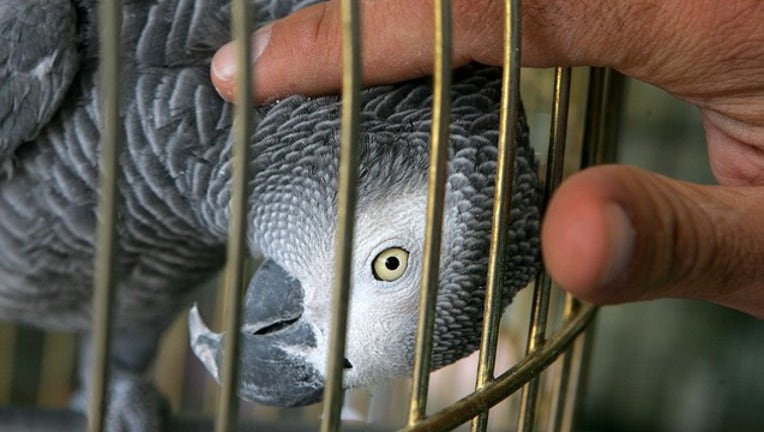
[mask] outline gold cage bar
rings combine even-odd
[[[232,36],[236,42],[237,56],[236,60],[237,76],[234,117],[230,214],[226,264],[223,275],[224,279],[225,331],[223,338],[223,355],[219,378],[221,383],[220,398],[215,424],[215,432],[227,432],[236,430],[239,403],[238,396],[238,377],[240,342],[241,300],[244,286],[245,257],[248,253],[246,236],[247,230],[247,220],[251,172],[250,155],[251,151],[250,138],[253,127],[251,81],[250,40],[251,16],[250,5],[247,0],[232,0]]]
[[[114,318],[113,313],[116,279],[114,267],[118,247],[116,228],[119,197],[118,184],[118,162],[121,145],[122,129],[120,118],[120,97],[119,93],[120,61],[119,55],[122,20],[122,0],[98,2],[98,25],[100,58],[99,63],[99,95],[101,107],[101,150],[99,159],[99,179],[93,297],[93,311],[91,339],[92,370],[90,376],[90,390],[88,410],[88,431],[99,432],[104,429],[105,396],[108,386],[110,341]]]
[[[548,147],[546,176],[544,184],[543,204],[544,207],[562,181],[566,145],[571,73],[571,68],[559,68],[555,69],[549,145]],[[526,356],[544,343],[546,339],[547,325],[552,282],[548,273],[544,271],[538,276],[534,289],[526,352]],[[522,389],[518,419],[517,431],[529,431],[534,429],[536,417],[536,406],[538,402],[538,388],[540,381],[540,377],[535,377]]]
[[[534,351],[512,367],[489,382],[483,387],[442,410],[400,430],[409,432],[432,431],[443,431],[450,430],[468,421],[482,412],[486,412],[493,406],[505,399],[526,383],[541,373],[565,351],[582,331],[586,329],[595,315],[597,308],[589,305],[583,305],[569,319],[565,321],[560,329],[550,336],[542,347]]]
[[[488,268],[484,317],[477,374],[476,389],[484,388],[494,377],[494,370],[498,340],[499,325],[502,312],[502,297],[501,292],[504,286],[505,267],[504,263],[508,248],[508,232],[504,227],[508,226],[513,183],[519,103],[521,16],[521,0],[504,0],[504,35],[500,129],[498,148],[497,175]],[[471,423],[471,432],[486,431],[488,420],[488,410],[480,413]]]
[[[402,431],[434,431],[449,430],[472,419],[472,430],[486,430],[488,410],[524,386],[528,389],[521,397],[521,407],[518,414],[518,430],[533,430],[537,427],[535,406],[538,402],[537,388],[541,374],[557,359],[561,359],[561,370],[556,378],[556,385],[559,390],[550,419],[551,430],[572,430],[583,374],[586,369],[591,338],[588,331],[598,308],[582,304],[567,294],[562,326],[550,335],[546,334],[552,283],[549,275],[544,272],[536,283],[533,306],[534,312],[530,321],[527,355],[513,367],[494,379],[492,370],[496,347],[497,318],[491,316],[490,308],[493,303],[500,304],[500,300],[487,298],[484,335],[481,347],[489,355],[481,354],[479,365],[478,386],[474,392],[439,412],[429,416],[424,416],[424,407],[419,405],[419,419],[409,423]],[[614,147],[624,83],[617,74],[609,70],[592,69],[590,75],[587,124],[582,155],[582,166],[614,160]],[[551,128],[544,197],[545,204],[562,181],[566,146],[567,114],[569,105],[571,73],[570,68],[556,68],[554,85]],[[502,108],[508,110],[513,99],[507,97]],[[506,115],[506,110],[501,117],[515,123],[516,117]],[[519,20],[519,6],[508,5],[509,16],[514,6]],[[511,67],[505,69],[505,75],[512,76]],[[519,70],[519,51],[514,64]],[[501,308],[497,305],[494,313],[500,316]],[[507,83],[502,90],[509,94]],[[414,385],[421,388],[421,382],[415,381]],[[519,45],[519,26],[516,31]],[[493,240],[492,248],[499,249]],[[505,82],[513,85],[510,77]],[[507,34],[511,35],[513,30],[507,29]]]
[[[342,68],[342,108],[340,154],[338,183],[336,243],[338,249],[335,260],[335,272],[332,302],[332,316],[330,334],[330,347],[327,363],[327,377],[324,392],[323,416],[321,430],[325,432],[339,430],[341,409],[343,401],[343,378],[348,309],[351,288],[352,250],[357,190],[359,157],[361,64],[360,33],[360,2],[356,0],[341,0],[343,61]]]
[[[409,426],[414,424],[425,415],[430,374],[436,300],[439,276],[439,266],[446,181],[449,134],[451,69],[451,0],[435,0],[434,5],[434,16],[435,54],[433,84],[433,99],[428,189],[427,216],[423,254],[423,261],[418,320],[415,344],[415,354],[408,422]]]

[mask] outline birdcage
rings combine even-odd
[[[557,289],[545,272],[541,274],[528,292],[533,293],[526,316],[525,339],[524,355],[502,370],[495,365],[502,311],[499,286],[507,240],[501,228],[507,224],[512,182],[513,147],[520,86],[520,0],[507,0],[502,103],[502,123],[489,266],[484,325],[473,391],[439,410],[427,409],[435,291],[443,203],[448,136],[451,34],[449,0],[435,0],[436,54],[433,91],[434,97],[428,218],[416,354],[406,422],[399,429],[410,431],[449,430],[470,424],[471,430],[486,430],[492,407],[512,397],[517,409],[511,414],[518,430],[572,430],[579,395],[583,387],[589,341],[587,333],[597,309],[579,302]],[[556,68],[546,81],[553,97],[547,110],[549,123],[540,127],[549,131],[547,147],[540,152],[545,201],[568,172],[611,159],[623,79],[610,70]],[[107,359],[114,280],[112,265],[116,251],[115,242],[119,140],[118,84],[120,65],[118,56],[121,1],[100,2],[101,69],[104,126],[101,159],[101,180],[94,306],[92,384],[88,423],[90,431],[102,431],[104,395],[108,374]],[[343,423],[340,418],[344,399],[341,383],[349,285],[350,252],[353,214],[357,171],[357,148],[360,81],[359,1],[343,0],[343,103],[338,215],[338,253],[333,304],[333,322],[326,388],[320,418],[321,430],[368,430],[374,426]],[[231,225],[224,288],[225,327],[237,329],[240,319],[240,289],[245,268],[243,230],[246,210],[247,164],[234,162]],[[228,331],[221,380],[222,386],[214,414],[215,431],[235,430],[238,420],[238,400],[235,394],[238,331]],[[70,377],[74,353],[70,340],[52,333],[41,351],[41,375],[31,379],[42,388],[63,388]],[[27,410],[1,409],[4,424],[27,424],[15,419],[35,417],[38,430],[80,429],[84,425],[66,412],[33,413]],[[249,90],[241,87],[238,94],[235,161],[246,160],[251,127]],[[248,1],[233,0],[233,36],[248,42],[251,22]],[[174,430],[210,430],[212,419],[178,419],[169,426]],[[247,43],[240,47],[239,69],[241,86],[251,82]],[[571,102],[571,83],[574,73],[588,88],[586,95]],[[570,137],[569,108],[576,102],[579,115],[575,137]],[[2,334],[4,347],[13,346],[16,330],[6,326]],[[10,382],[0,383],[0,402],[10,401]],[[256,428],[279,430],[272,415]],[[37,400],[58,399],[57,393],[41,392]],[[11,350],[5,350],[3,364],[13,364]],[[64,370],[64,378],[54,376],[54,370]],[[314,429],[316,421],[305,426],[305,430]]]

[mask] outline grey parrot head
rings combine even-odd
[[[265,260],[248,285],[244,302],[239,393],[243,398],[274,405],[295,406],[317,402],[321,398],[327,361],[335,251],[337,176],[340,104],[337,98],[308,99],[294,96],[268,108],[259,118],[254,144],[254,191],[250,214],[250,248]],[[361,155],[344,381],[346,387],[364,386],[411,373],[413,360],[425,230],[431,108],[431,83],[427,79],[364,91],[360,147]],[[478,347],[482,318],[497,155],[500,73],[497,69],[470,67],[455,72],[447,189],[432,365],[437,369],[472,353]],[[539,271],[539,193],[533,152],[529,146],[525,119],[520,119],[513,194],[504,295],[505,303]],[[216,378],[221,357],[221,335],[208,330],[195,308],[190,317],[192,349]]]

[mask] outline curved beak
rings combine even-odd
[[[250,282],[245,295],[241,336],[239,395],[246,399],[277,406],[302,406],[320,401],[323,392],[324,380],[323,374],[307,359],[307,355],[316,345],[316,338],[311,325],[302,319],[303,303],[303,292],[299,281],[293,278],[275,261],[266,260]],[[222,335],[212,332],[204,323],[195,305],[190,311],[189,322],[191,345],[194,352],[210,373],[219,381],[219,369],[222,356]]]

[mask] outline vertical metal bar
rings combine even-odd
[[[581,165],[582,168],[597,164],[611,162],[616,159],[617,149],[616,145],[625,93],[625,77],[612,69],[593,68],[590,72],[590,77]],[[554,430],[573,431],[577,407],[584,390],[583,376],[588,363],[592,340],[590,327],[581,337],[574,347],[567,350],[563,356],[558,387],[558,396],[553,413],[552,423]],[[564,316],[568,318],[577,312],[581,304],[571,296],[567,294]],[[569,397],[569,388],[574,389],[572,397]]]
[[[575,342],[573,346],[569,349],[570,354],[570,371],[569,386],[572,391],[570,396],[566,399],[564,408],[561,417],[561,423],[560,430],[570,432],[576,429],[575,426],[578,415],[580,411],[580,405],[586,390],[587,373],[592,350],[594,327],[597,321],[592,321]],[[580,310],[580,303],[577,308]]]
[[[570,97],[571,75],[571,69],[558,67],[555,70],[553,93],[553,104],[552,108],[549,150],[547,162],[547,173],[543,201],[544,208],[553,194],[553,193],[562,182],[567,138],[568,114]]]
[[[551,420],[552,431],[565,431],[569,432],[574,430],[580,402],[582,401],[585,390],[586,375],[592,348],[594,319],[572,345],[563,353],[561,369],[555,386],[558,390],[557,397],[552,412],[553,416]],[[564,315],[566,319],[576,315],[581,311],[582,303],[567,293]]]
[[[341,7],[343,60],[342,107],[342,115],[338,189],[335,273],[332,303],[332,317],[326,383],[324,391],[323,418],[320,430],[325,432],[339,430],[341,409],[343,401],[343,376],[347,321],[352,265],[352,248],[356,205],[359,156],[361,59],[360,22],[360,2],[356,0],[341,0]]]
[[[435,24],[435,49],[433,93],[433,102],[427,214],[423,256],[423,265],[416,339],[412,389],[409,409],[408,424],[412,425],[425,416],[431,364],[435,310],[435,301],[437,296],[442,229],[447,171],[447,162],[449,138],[451,70],[452,59],[451,50],[451,0],[434,0]]]
[[[520,0],[505,0],[505,21],[501,108],[500,129],[498,148],[497,175],[488,268],[484,318],[477,375],[476,390],[484,387],[493,377],[498,337],[498,331],[502,309],[501,292],[504,286],[505,260],[508,243],[508,226],[514,174],[514,163],[516,151],[516,134],[519,105],[521,7]],[[471,431],[485,431],[488,420],[488,411],[484,411],[471,422]]]
[[[588,93],[581,166],[583,168],[600,163],[615,161],[617,148],[615,144],[619,130],[620,118],[625,92],[625,76],[611,69],[597,68],[592,68],[590,72],[589,89]]]
[[[596,153],[594,162],[598,164],[604,163],[615,162],[617,158],[617,143],[623,109],[622,110],[625,97],[626,81],[626,77],[613,69],[607,68],[605,71],[605,78],[603,100],[602,108],[603,108],[599,142],[600,144]]]
[[[112,314],[114,301],[116,279],[114,268],[118,245],[116,227],[119,196],[118,185],[118,161],[121,144],[122,133],[119,104],[120,63],[119,59],[122,12],[122,0],[98,2],[98,20],[100,59],[99,66],[99,101],[101,109],[101,140],[99,164],[99,178],[93,296],[92,337],[92,368],[90,378],[90,395],[88,411],[88,429],[92,432],[102,431],[105,411],[105,394],[109,380],[108,360],[110,349],[110,337],[113,324]]]
[[[563,68],[557,67],[555,71],[553,94],[553,103],[551,115],[551,127],[543,202],[545,206],[552,194],[562,181],[567,130],[571,72],[570,68]],[[542,272],[537,280],[533,299],[526,353],[529,354],[545,341],[546,335],[551,285],[551,278],[546,272]],[[536,377],[523,387],[521,398],[517,431],[528,431],[533,430],[535,423],[535,410],[538,397],[538,389],[540,378]]]
[[[233,160],[232,167],[230,214],[226,265],[224,271],[224,285],[226,314],[222,364],[220,372],[221,392],[215,426],[215,432],[235,431],[238,417],[238,374],[240,343],[241,302],[245,264],[248,202],[251,195],[249,185],[251,177],[250,137],[253,128],[250,47],[251,20],[250,5],[248,0],[232,0],[232,36],[236,42],[237,55],[236,62],[237,72],[232,156]]]
[[[221,385],[210,375],[203,383],[201,403],[202,409],[202,414],[209,416],[210,418],[214,418],[217,412],[220,399]],[[225,306],[226,294],[225,289],[216,289],[223,286],[223,276],[222,271],[218,278],[214,281],[209,282],[216,286],[213,305],[215,304],[212,321],[212,325],[216,328],[225,328]]]
[[[552,431],[558,431],[562,430],[566,411],[570,405],[568,396],[570,385],[576,383],[571,383],[571,369],[574,356],[574,348],[570,347],[563,355],[561,362],[561,368],[555,379],[554,388],[557,389],[556,397],[551,411],[552,417],[550,424],[552,425]],[[581,304],[569,294],[565,294],[565,306],[563,314],[565,320],[576,313]]]
[[[604,122],[606,70],[602,68],[590,68],[586,109],[581,159],[579,165],[582,169],[595,164],[601,152],[603,133],[603,120]],[[572,365],[578,355],[571,346],[563,355],[559,379],[555,386],[558,390],[558,397],[552,412],[552,430],[568,430],[572,425],[570,419],[571,405],[572,401],[568,399],[568,390],[571,384],[571,371]],[[579,302],[567,293],[564,315],[566,319],[576,312]]]
[[[587,103],[585,111],[585,117],[580,166],[581,169],[594,165],[598,150],[601,137],[599,133],[601,129],[603,97],[604,92],[605,72],[604,68],[590,68],[587,98]]]
[[[543,345],[546,339],[546,330],[551,280],[548,273],[544,272],[537,277],[534,291],[526,351],[526,355],[534,351],[538,346]],[[536,406],[538,399],[538,389],[540,381],[540,374],[530,380],[522,389],[518,416],[517,431],[530,431],[534,429],[536,416]]]
[[[571,383],[570,375],[572,360],[573,356],[566,353],[561,360],[561,366],[560,371],[556,376],[553,386],[557,393],[551,410],[550,430],[556,432],[563,430],[563,425],[566,409],[569,406],[568,401],[568,394]]]

